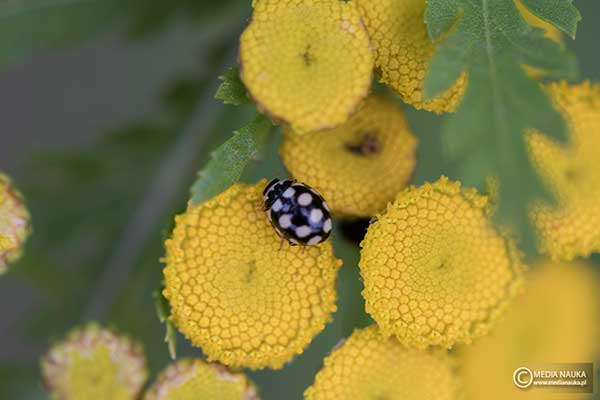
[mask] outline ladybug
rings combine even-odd
[[[282,239],[286,240],[292,245],[316,245],[326,240],[330,235],[332,228],[332,222],[329,208],[322,196],[308,185],[291,180],[273,179],[266,187],[263,192],[264,208],[271,223],[278,234]]]

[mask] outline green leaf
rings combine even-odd
[[[0,5],[0,67],[18,61],[37,50],[44,48],[68,45],[82,41],[101,31],[113,26],[113,22],[120,12],[120,3],[114,0],[18,0],[16,1],[3,1]]]
[[[574,39],[576,34],[578,22],[582,19],[581,15],[577,8],[572,4],[572,0],[521,0],[523,4],[534,14],[540,18],[552,24]]]
[[[197,204],[222,192],[239,180],[245,168],[252,158],[256,158],[265,142],[272,127],[270,120],[263,115],[258,115],[253,121],[246,126],[234,132],[232,137],[213,152],[211,159],[203,170],[199,172],[198,177],[191,189],[191,204]]]
[[[164,340],[167,345],[171,359],[176,359],[176,353],[177,341],[176,330],[169,318],[170,312],[170,308],[167,299],[162,295],[163,287],[153,292],[153,297],[155,302],[155,306],[158,319],[161,323],[165,324],[166,331]]]
[[[457,112],[447,118],[444,128],[444,152],[455,168],[456,177],[468,185],[484,189],[488,176],[497,176],[501,189],[497,216],[500,222],[513,228],[529,252],[533,249],[534,239],[527,215],[528,204],[537,199],[549,199],[550,195],[544,188],[529,162],[524,134],[527,129],[537,129],[560,141],[566,138],[566,125],[538,83],[526,74],[522,66],[527,65],[544,70],[548,76],[570,79],[577,75],[576,60],[559,45],[545,38],[542,30],[531,27],[524,21],[512,0],[430,0],[426,20],[432,38],[438,38],[443,34],[442,29],[453,25],[431,61],[425,84],[425,95],[429,99],[451,87],[461,73],[468,73],[468,84],[464,98]]]
[[[251,102],[247,94],[246,88],[241,80],[239,70],[237,67],[232,67],[226,71],[223,75],[219,76],[219,79],[223,81],[219,87],[215,95],[215,99],[221,100],[226,104],[238,105],[251,103]]]
[[[427,0],[427,7],[425,13],[425,20],[427,24],[428,33],[432,41],[436,41],[444,34],[448,32],[457,19],[459,10],[457,3],[455,1],[439,0]]]

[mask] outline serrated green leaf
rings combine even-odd
[[[556,111],[538,83],[526,74],[522,66],[527,65],[544,70],[548,76],[570,78],[576,75],[576,60],[559,45],[545,38],[542,31],[526,24],[512,0],[430,0],[426,18],[432,37],[440,37],[442,28],[451,26],[450,19],[455,17],[447,37],[438,45],[438,49],[431,62],[425,84],[425,96],[430,99],[448,89],[463,72],[468,74],[468,84],[464,98],[457,112],[448,118],[444,127],[444,152],[455,166],[457,177],[467,184],[483,189],[488,176],[499,177],[501,190],[497,216],[500,222],[513,228],[528,249],[533,249],[534,239],[527,215],[528,204],[539,198],[549,200],[549,196],[529,163],[524,134],[527,129],[537,129],[560,141],[566,139],[566,128],[561,116]]]
[[[441,0],[427,0],[427,7],[425,13],[425,19],[429,36],[432,41],[436,41],[444,34],[449,31],[452,26],[457,20],[459,11],[458,5],[455,1]]]
[[[215,99],[221,100],[226,104],[239,105],[252,103],[247,95],[246,88],[241,80],[239,70],[237,67],[232,67],[226,71],[223,75],[219,76],[219,78],[222,82],[215,95]]]
[[[550,23],[574,39],[576,34],[578,21],[581,21],[581,15],[577,8],[572,4],[572,0],[521,0],[524,6],[528,8],[531,12],[540,18]]]
[[[233,136],[219,147],[212,155],[211,159],[203,170],[199,172],[198,178],[191,188],[191,204],[197,204],[222,192],[239,180],[245,168],[252,159],[257,156],[265,142],[272,127],[271,121],[263,115],[258,115],[253,121],[246,126],[234,132]]]
[[[522,18],[512,0],[432,0],[426,12],[426,22],[430,30],[436,30],[447,25],[438,21],[452,18],[458,15],[450,6],[460,7],[461,13],[456,25],[440,45],[430,64],[424,87],[425,98],[429,100],[450,88],[462,72],[470,72],[473,68],[502,69],[506,65],[526,65],[546,71],[556,78],[573,79],[578,74],[575,58],[558,44],[544,37],[543,31],[527,24]]]

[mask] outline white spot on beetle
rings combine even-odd
[[[278,199],[273,203],[272,208],[272,209],[274,212],[278,212],[282,209],[283,205],[283,204],[280,199]]]
[[[295,189],[291,188],[286,189],[283,194],[283,197],[287,198],[291,198],[295,193]]]
[[[323,227],[323,231],[326,233],[330,232],[332,228],[332,222],[330,218],[329,218],[324,222]]]
[[[298,204],[302,206],[307,206],[311,204],[312,200],[312,196],[308,193],[302,193],[298,198]]]
[[[317,235],[317,236],[312,237],[307,243],[309,245],[315,245],[321,242],[322,238],[322,237]]]
[[[323,213],[320,209],[316,208],[312,210],[311,211],[310,216],[309,218],[311,223],[318,223],[323,217]]]
[[[301,238],[307,237],[311,233],[311,229],[310,227],[306,225],[301,225],[303,226],[298,227],[295,232],[296,236],[300,237]]]
[[[286,229],[290,227],[291,225],[291,215],[289,214],[285,214],[281,216],[280,216],[278,220],[278,223],[281,228]]]

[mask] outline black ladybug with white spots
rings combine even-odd
[[[266,187],[263,193],[264,197],[264,208],[271,223],[281,238],[286,240],[292,245],[316,245],[326,240],[330,235],[332,228],[332,223],[329,208],[320,194],[307,185],[296,181],[273,179]]]

